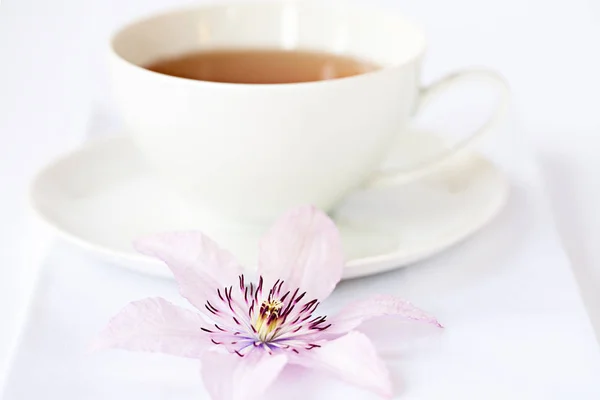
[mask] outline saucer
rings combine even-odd
[[[170,277],[170,272],[162,263],[135,252],[131,245],[134,238],[151,233],[176,230],[202,230],[231,252],[250,269],[255,267],[258,238],[263,232],[258,228],[243,226],[222,226],[218,228],[204,220],[193,207],[177,194],[167,190],[153,178],[128,137],[116,136],[90,141],[81,148],[63,156],[40,171],[31,185],[31,206],[36,215],[62,238],[111,263],[147,274]],[[359,277],[406,266],[434,255],[472,235],[492,219],[504,205],[508,191],[508,183],[505,177],[491,162],[472,152],[442,169],[418,181],[396,187],[358,192],[352,195],[332,213],[341,233],[347,262],[343,278]]]

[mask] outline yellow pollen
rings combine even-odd
[[[279,312],[282,308],[283,307],[283,303],[278,300],[275,299],[271,300],[264,300],[261,306],[261,311],[264,310],[264,316],[268,318],[271,314],[275,314],[277,318],[279,316]]]
[[[262,302],[255,324],[255,328],[261,341],[266,342],[273,338],[271,336],[279,325],[279,313],[283,307],[283,302],[276,299],[266,300]]]

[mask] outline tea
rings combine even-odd
[[[335,54],[309,51],[255,50],[220,50],[214,51],[189,53],[172,58],[159,60],[150,64],[146,68],[152,71],[177,77],[205,81],[245,84],[276,84],[318,81],[349,77],[378,69],[377,65],[354,58]]]

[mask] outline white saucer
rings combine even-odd
[[[203,229],[202,219],[197,217],[192,207],[174,193],[167,191],[150,175],[127,137],[120,136],[91,141],[82,148],[64,156],[39,172],[31,187],[31,205],[36,214],[61,237],[112,263],[141,272],[161,276],[171,276],[162,264],[135,252],[130,245],[133,239],[144,234],[181,229]],[[348,263],[343,277],[354,278],[403,267],[436,254],[473,234],[497,214],[505,202],[509,186],[504,176],[488,161],[472,153],[442,171],[419,181],[399,187],[356,193],[333,213],[342,235]],[[224,247],[230,250],[249,267],[253,267],[256,259],[256,244],[261,233],[245,227],[231,228],[207,233]]]

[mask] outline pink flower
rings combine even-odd
[[[339,234],[333,222],[322,212],[312,207],[302,207],[285,214],[260,241],[258,282],[247,282],[239,265],[229,252],[221,249],[207,237],[196,232],[162,234],[138,241],[135,247],[142,253],[159,258],[167,264],[178,283],[181,294],[197,309],[197,313],[180,308],[161,298],[151,298],[131,303],[112,319],[97,343],[100,347],[164,353],[179,356],[201,359],[203,382],[214,400],[241,400],[258,398],[277,377],[288,363],[326,372],[349,383],[375,392],[384,397],[391,397],[392,390],[388,372],[370,340],[362,333],[353,330],[370,318],[388,315],[441,326],[435,319],[403,300],[390,296],[378,296],[349,305],[331,320],[316,313],[321,300],[328,297],[340,280],[344,264]]]

